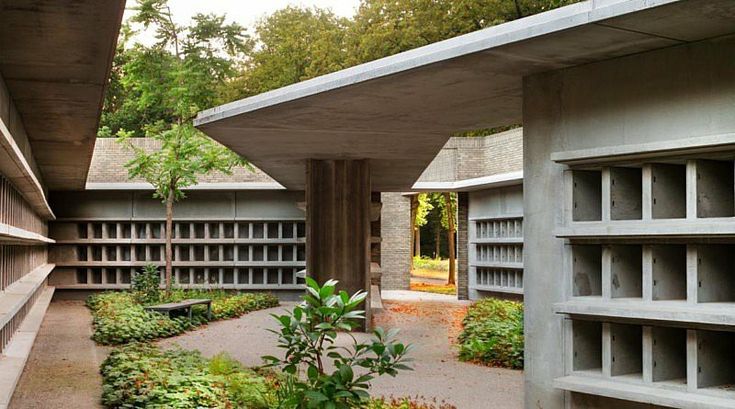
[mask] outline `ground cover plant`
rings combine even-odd
[[[93,317],[93,339],[100,344],[113,345],[139,341],[145,341],[177,335],[209,321],[205,306],[194,306],[191,320],[186,317],[173,317],[145,310],[145,306],[153,305],[158,303],[177,302],[187,299],[202,298],[212,299],[211,311],[212,315],[211,320],[220,320],[238,317],[248,312],[278,306],[278,300],[275,296],[265,293],[230,293],[220,290],[191,290],[175,289],[167,292],[160,289],[160,273],[156,265],[148,265],[133,277],[130,291],[101,293],[90,296],[87,300],[87,306],[91,309]]]
[[[524,340],[523,329],[523,303],[488,298],[478,301],[469,308],[467,314],[463,321],[463,329],[458,338],[459,348],[459,359],[466,361],[473,361],[489,365],[517,369],[523,369]]]
[[[279,396],[290,387],[287,378],[282,374],[264,369],[249,369],[222,353],[211,358],[205,358],[197,351],[178,349],[165,350],[149,343],[132,343],[114,349],[100,367],[103,380],[103,404],[109,408],[148,408],[152,409],[177,408],[183,409],[210,408],[286,409],[294,406],[286,406]],[[423,403],[415,399],[381,399],[363,401],[355,408],[374,409],[456,409],[448,404]]]

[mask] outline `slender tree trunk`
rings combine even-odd
[[[414,265],[413,260],[415,255],[416,255],[415,251],[416,247],[415,245],[417,225],[416,227],[416,217],[418,206],[418,195],[411,195],[410,220],[410,226],[411,230],[410,241],[410,265],[409,270],[411,273],[414,269]]]
[[[435,229],[435,252],[434,256],[435,260],[440,258],[441,240],[441,225],[438,225]]]
[[[165,288],[167,293],[171,291],[172,285],[172,233],[173,221],[172,223],[173,216],[174,194],[173,189],[170,189],[166,201],[166,216],[165,239]]]
[[[420,226],[416,226],[415,229],[414,248],[414,256],[417,257],[421,257],[421,233]]]
[[[455,279],[456,272],[455,237],[454,212],[452,205],[451,196],[451,192],[445,192],[444,195],[447,213],[448,229],[448,241],[449,263],[449,269],[448,284],[455,284],[456,280]]]

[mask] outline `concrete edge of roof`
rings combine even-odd
[[[199,112],[194,122],[197,127],[230,117],[321,93],[396,74],[401,72],[508,44],[522,41],[608,19],[676,2],[681,0],[588,0],[473,32],[321,76]]]
[[[496,188],[515,185],[519,185],[523,184],[523,171],[517,171],[481,177],[448,182],[416,182],[412,188],[412,192],[435,192],[442,191],[465,192]]]
[[[205,191],[242,190],[286,190],[286,188],[279,184],[274,182],[236,182],[232,183],[201,183],[183,189],[192,191],[197,190]],[[85,187],[85,191],[105,191],[120,190],[124,191],[141,190],[153,190],[153,186],[146,182],[131,182],[109,183],[88,182]]]

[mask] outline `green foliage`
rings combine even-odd
[[[158,302],[160,295],[160,272],[158,268],[155,264],[148,264],[132,278],[131,289],[135,298],[138,303],[146,305]]]
[[[350,65],[373,60],[502,23],[580,1],[578,0],[468,0],[464,1],[448,0],[363,0],[351,26],[348,44]]]
[[[240,78],[232,84],[232,91],[226,99],[235,99],[256,94],[342,69],[346,58],[345,40],[347,20],[336,16],[330,11],[313,8],[302,8],[289,6],[266,17],[257,24],[256,30],[259,47],[251,53],[250,60]]]
[[[190,26],[181,26],[174,23],[166,0],[139,0],[133,8],[136,12],[123,27],[112,69],[110,83],[106,95],[101,123],[100,136],[116,136],[123,132],[135,137],[141,137],[168,129],[175,124],[181,125],[201,110],[221,103],[221,88],[237,75],[240,64],[253,47],[253,42],[238,23],[224,24],[224,17],[211,14],[195,14]],[[152,47],[130,42],[136,32],[135,27],[155,30],[157,42]]]
[[[415,256],[413,259],[413,264],[415,269],[436,271],[445,272],[449,270],[449,259],[438,259],[432,258],[425,256]]]
[[[357,327],[359,321],[364,319],[364,311],[357,309],[368,295],[363,291],[350,296],[344,291],[336,292],[336,281],[330,279],[322,287],[312,279],[307,277],[307,294],[303,297],[304,302],[294,308],[292,312],[282,315],[274,315],[280,326],[280,331],[274,331],[278,336],[278,346],[286,350],[283,360],[269,355],[262,358],[272,366],[279,366],[292,377],[286,384],[288,393],[280,394],[280,408],[313,408],[346,409],[358,407],[369,399],[369,382],[377,376],[386,374],[394,376],[401,370],[411,369],[405,364],[411,360],[405,356],[412,347],[393,341],[396,330],[385,332],[379,328],[374,330],[374,339],[368,343],[358,343],[355,339],[351,349],[334,345],[338,331],[351,331]],[[325,365],[328,358],[335,369],[332,373],[327,373]],[[306,376],[302,379],[297,374],[301,368],[306,368]]]
[[[417,200],[418,204],[415,215],[414,225],[418,227],[424,226],[427,222],[427,217],[429,213],[433,208],[433,206],[429,199],[429,194],[425,193],[419,193],[417,196]]]
[[[131,344],[113,350],[100,368],[103,378],[103,402],[107,407],[186,408],[269,408],[273,386],[272,380],[243,367],[237,362],[222,353],[210,359],[203,358],[198,351],[172,350],[162,350],[150,344]]]
[[[523,369],[524,336],[523,331],[523,303],[487,298],[477,302],[469,308],[467,315],[463,321],[463,330],[459,337],[459,356],[462,361],[476,361],[490,365],[518,369]]]
[[[394,398],[390,399],[375,399],[362,406],[362,409],[456,409],[455,406],[445,403],[437,404],[422,402],[406,398]]]
[[[196,306],[193,310],[193,317],[191,321],[186,317],[169,318],[168,316],[144,310],[144,306],[132,292],[108,292],[90,296],[87,301],[87,305],[91,309],[93,317],[93,340],[103,345],[113,345],[152,340],[177,335],[209,321],[204,306]],[[262,293],[254,294],[229,294],[222,291],[196,291],[174,290],[167,296],[160,290],[157,299],[161,302],[174,302],[189,298],[212,298],[212,319],[217,320],[238,317],[248,312],[278,306],[278,300],[274,295]]]
[[[180,349],[164,350],[152,344],[135,343],[113,349],[101,366],[103,381],[102,403],[109,408],[144,408],[157,409],[180,408],[214,408],[283,409],[288,407],[281,404],[283,396],[291,396],[295,386],[291,378],[260,370],[255,371],[245,367],[225,354],[219,354],[209,359],[202,357],[198,351],[189,351]],[[456,409],[452,406],[445,404],[438,405],[421,403],[408,399],[376,399],[361,402],[353,408],[376,409]]]
[[[230,150],[208,138],[188,123],[174,125],[169,129],[158,129],[148,135],[152,138],[161,141],[160,149],[151,151],[131,143],[130,134],[122,133],[118,134],[118,141],[135,154],[134,158],[125,164],[130,178],[142,178],[151,184],[155,188],[154,196],[165,202],[170,198],[175,202],[185,197],[183,188],[196,184],[199,176],[215,171],[230,174],[235,166],[242,165],[250,166]]]

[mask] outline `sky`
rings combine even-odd
[[[348,17],[353,16],[359,4],[359,0],[168,0],[176,23],[181,24],[187,24],[193,15],[199,13],[206,13],[225,14],[228,22],[235,21],[247,28],[249,34],[253,34],[253,28],[256,22],[263,17],[289,5],[296,6],[310,7],[314,6],[326,9],[331,9],[337,16]],[[139,33],[137,39],[145,44],[153,41],[152,33]],[[134,13],[130,10],[126,10],[125,19]],[[134,7],[135,2],[130,0],[127,8]]]

